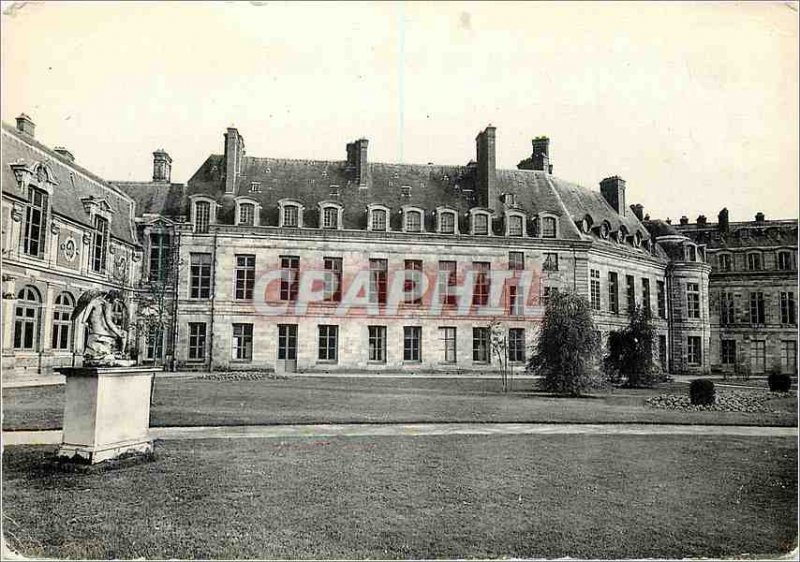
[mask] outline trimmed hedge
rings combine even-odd
[[[791,378],[789,374],[781,374],[773,373],[768,376],[768,383],[770,391],[783,392],[788,392],[791,387]]]
[[[711,405],[715,403],[716,397],[715,385],[712,381],[705,379],[696,379],[691,382],[690,387],[690,400],[693,405]]]

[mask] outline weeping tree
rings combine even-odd
[[[604,370],[607,376],[612,382],[621,383],[630,387],[646,387],[651,386],[659,379],[661,372],[654,359],[653,352],[655,345],[656,333],[649,310],[638,304],[630,313],[629,324],[622,330],[611,332],[608,339],[608,353],[604,360]]]
[[[535,351],[528,363],[526,371],[543,377],[541,383],[543,390],[557,394],[573,396],[579,396],[602,382],[602,374],[597,371],[595,361],[600,345],[599,335],[595,328],[588,302],[585,297],[570,292],[558,291],[549,297]]]

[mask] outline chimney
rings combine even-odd
[[[166,183],[170,183],[171,173],[171,168],[172,158],[162,149],[157,149],[153,154],[153,182]]]
[[[21,113],[16,119],[16,127],[18,131],[31,137],[34,137],[35,125],[31,118],[25,113]]]
[[[225,151],[224,155],[225,165],[225,194],[231,194],[235,193],[241,168],[245,150],[243,137],[239,134],[237,129],[233,127],[229,127],[224,135],[225,139]]]
[[[684,215],[679,220],[680,225],[683,226],[688,225],[689,220],[687,219],[689,218]]]
[[[613,176],[603,179],[600,183],[601,194],[611,206],[620,215],[625,216],[626,212],[625,197],[625,180],[618,176]]]
[[[490,125],[476,137],[477,169],[477,188],[479,195],[479,202],[483,206],[499,210],[502,206],[497,193],[496,164],[496,128]]]
[[[763,223],[765,220],[765,216],[763,212],[759,212],[755,214],[755,219],[757,223]]]
[[[635,204],[630,206],[630,208],[633,212],[637,219],[641,221],[644,220],[643,216],[644,214],[643,209],[643,205],[641,204]]]
[[[707,224],[707,217],[704,215],[700,215],[697,217],[697,221],[696,221],[698,226],[706,226]]]
[[[55,146],[53,150],[60,156],[70,162],[75,162],[75,157],[67,148],[59,146]]]
[[[518,169],[533,170],[543,171],[552,175],[553,167],[549,160],[549,138],[544,136],[532,138],[532,153],[531,157],[525,159],[518,163]]]
[[[727,208],[723,208],[718,215],[718,228],[720,232],[727,233],[729,229],[729,213]]]
[[[362,138],[352,142],[352,149],[354,164],[356,184],[360,187],[368,187],[368,174],[369,170],[368,161],[368,139]]]

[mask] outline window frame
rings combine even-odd
[[[470,236],[492,236],[492,211],[484,208],[473,208],[469,210],[470,218]],[[486,220],[486,232],[478,232],[477,225],[478,217],[482,217],[482,220]]]
[[[600,269],[590,269],[590,306],[593,311],[602,311],[602,299],[601,294],[602,289],[601,284]]]
[[[319,208],[319,222],[318,227],[322,230],[343,230],[343,214],[344,208],[340,203],[331,201],[323,201],[318,204]],[[331,217],[334,217],[334,223],[330,222]]]
[[[49,221],[49,204],[50,194],[47,190],[31,185],[28,189],[28,199],[25,206],[24,220],[21,231],[22,245],[22,253],[27,256],[41,259],[45,256],[47,244],[47,225]],[[31,247],[35,244],[36,252],[31,251]],[[37,230],[34,237],[33,229]],[[37,204],[37,197],[40,202]],[[35,216],[37,220],[33,221]]]
[[[514,238],[527,236],[527,217],[523,212],[516,210],[506,210],[505,215],[505,237],[514,237]],[[512,233],[512,219],[519,220],[519,233]]]
[[[188,322],[188,329],[187,362],[205,362],[207,353],[207,341],[208,333],[207,322]]]
[[[75,306],[75,301],[72,295],[67,291],[63,291],[57,294],[54,300],[53,311],[53,328],[51,336],[51,349],[55,351],[71,351],[73,347],[72,337],[72,321],[71,316]]]
[[[255,283],[256,259],[255,254],[234,254],[234,300],[239,301],[252,301]]]
[[[104,274],[107,272],[108,252],[110,241],[110,222],[109,218],[96,214],[93,219],[92,241],[90,259],[90,269],[93,273]]]
[[[526,361],[525,330],[526,329],[514,327],[508,329],[508,359],[509,363],[517,364],[521,364]]]
[[[317,363],[334,364],[338,362],[338,351],[339,329],[339,325],[322,324],[318,324],[318,346]]]
[[[391,230],[390,222],[391,214],[391,210],[387,206],[380,204],[370,204],[367,208],[367,230],[373,232],[390,232]],[[383,228],[375,228],[378,216],[383,216],[382,226],[381,224],[376,225]]]
[[[473,348],[472,361],[476,364],[491,364],[491,359],[490,340],[491,336],[489,327],[483,327],[473,326],[473,335],[472,333]]]
[[[458,212],[454,209],[447,207],[440,207],[442,206],[436,208],[436,230],[438,234],[449,235],[459,235]],[[443,220],[446,215],[452,218],[452,231],[449,232],[444,229],[444,222]]]
[[[211,298],[213,277],[213,261],[212,254],[207,252],[191,252],[190,257],[189,280],[189,291],[188,298],[192,300],[203,300]]]
[[[369,325],[368,327],[368,362],[375,364],[385,364],[387,360],[387,347],[386,343],[387,329],[386,325]]]
[[[279,300],[283,302],[296,302],[298,297],[299,289],[299,280],[301,268],[300,257],[295,255],[279,255],[281,275]]]
[[[278,201],[279,211],[279,228],[303,228],[304,224],[304,213],[305,207],[299,201],[284,198]],[[294,211],[293,221],[287,221],[287,213],[289,213],[290,209]],[[296,224],[289,224],[286,222],[293,222]]]
[[[14,330],[12,346],[15,351],[29,352],[38,350],[40,343],[42,300],[41,292],[32,285],[25,285],[18,291],[14,309]],[[30,338],[30,345],[25,344]]]
[[[232,354],[231,359],[233,362],[242,363],[252,362],[253,358],[254,327],[253,323],[232,323],[231,328]]]
[[[422,330],[421,326],[403,326],[403,363],[422,363]]]
[[[403,232],[410,233],[425,233],[425,210],[416,206],[407,205],[402,207],[401,211],[403,218]],[[412,216],[416,216],[419,220],[419,226],[417,229],[413,229],[410,224],[411,218]]]
[[[440,340],[442,341],[443,358],[442,358],[441,363],[448,364],[456,364],[458,359],[457,354],[457,328],[450,326],[439,327]]]
[[[370,274],[369,281],[369,302],[372,304],[385,305],[387,301],[388,265],[388,260],[385,258],[369,258],[369,270]]]
[[[210,230],[210,225],[215,224],[216,220],[216,203],[214,199],[206,196],[195,195],[190,197],[191,203],[191,221],[194,234],[207,234]],[[201,205],[208,205],[208,214],[206,222],[200,222],[199,214],[198,210]]]
[[[686,291],[687,319],[696,319],[698,320],[702,318],[701,307],[701,303],[700,284],[693,282],[686,282]]]

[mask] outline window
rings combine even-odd
[[[558,271],[558,253],[545,253],[544,255],[543,270],[553,272]]]
[[[794,340],[785,340],[781,342],[781,368],[784,373],[796,374],[797,370],[797,342]]]
[[[590,295],[591,309],[600,311],[601,307],[601,297],[600,274],[599,270],[592,269],[590,272]]]
[[[636,307],[635,298],[635,281],[634,276],[630,275],[626,275],[626,309],[630,315]]]
[[[524,252],[509,252],[508,257],[508,269],[515,271],[524,270]]]
[[[487,262],[473,262],[473,269],[475,272],[474,290],[473,295],[472,304],[478,306],[484,306],[488,304],[488,300],[490,289],[490,281],[489,277],[490,271],[490,264]]]
[[[234,298],[237,300],[252,300],[253,296],[254,283],[255,279],[255,261],[256,259],[254,255],[236,255],[235,284],[235,291]]]
[[[778,261],[778,269],[785,271],[792,270],[792,256],[791,252],[787,251],[779,251],[777,255]]]
[[[687,317],[691,319],[698,319],[701,317],[700,312],[700,297],[699,284],[695,283],[687,283],[686,287],[687,295]]]
[[[440,288],[441,302],[446,305],[456,305],[456,295],[454,290],[457,284],[457,269],[455,261],[439,261],[439,275],[438,280]]]
[[[44,254],[45,245],[46,225],[48,206],[48,196],[46,192],[37,188],[29,187],[28,194],[28,204],[26,211],[23,239],[23,252],[29,256],[40,257]]]
[[[794,292],[781,292],[780,296],[781,316],[781,324],[796,325],[796,308]]]
[[[736,350],[736,340],[721,340],[721,363],[724,365],[734,365],[737,359]]]
[[[297,355],[297,324],[278,324],[278,360],[292,361],[296,361]]]
[[[750,295],[750,314],[751,324],[765,324],[765,314],[763,292],[752,292]]]
[[[327,302],[337,302],[341,301],[342,282],[342,258],[326,257],[323,260],[323,268],[325,271],[325,279],[324,300]]]
[[[517,363],[525,361],[525,344],[524,329],[520,328],[510,328],[508,334],[508,361]]]
[[[334,325],[318,325],[318,360],[326,362],[336,362],[338,357],[338,326]]]
[[[760,253],[751,253],[747,255],[747,263],[748,271],[757,271],[762,270],[762,261]]]
[[[386,326],[368,326],[368,339],[369,353],[368,358],[370,362],[386,362]]]
[[[508,285],[509,305],[509,314],[513,316],[522,316],[524,312],[524,306],[523,295],[521,294],[517,285]]]
[[[253,345],[253,324],[247,323],[234,323],[232,327],[233,329],[233,340],[232,359],[238,361],[252,361]]]
[[[195,233],[207,233],[209,230],[211,206],[210,202],[206,201],[199,201],[195,203]]]
[[[52,338],[52,349],[57,350],[69,350],[72,348],[71,335],[71,316],[74,306],[74,301],[72,297],[69,293],[63,292],[56,297],[54,304],[54,312]]]
[[[666,300],[665,285],[664,281],[656,281],[657,289],[657,300],[658,314],[659,318],[666,318]]]
[[[148,275],[150,281],[163,282],[167,279],[168,260],[170,248],[170,238],[168,234],[164,232],[152,232],[149,237],[150,246],[149,249],[149,266]]]
[[[724,291],[720,295],[720,321],[721,325],[730,325],[735,323],[735,307],[734,294]]]
[[[546,307],[547,306],[552,295],[558,292],[558,288],[556,287],[545,286],[542,290],[542,297],[541,302],[542,306]]]
[[[510,215],[508,218],[508,236],[513,236],[518,237],[523,236],[523,218],[518,215]]]
[[[386,304],[387,286],[387,260],[383,259],[370,259],[370,303]]]
[[[405,215],[406,223],[406,232],[421,232],[422,228],[422,214],[418,211],[407,211]]]
[[[255,206],[250,203],[241,203],[239,207],[239,224],[253,226],[255,223]]]
[[[325,207],[323,210],[322,228],[327,229],[339,229],[339,209],[335,207]]]
[[[440,233],[445,234],[455,234],[455,213],[451,212],[442,212],[439,217],[440,223]]]
[[[544,217],[542,220],[542,238],[556,238],[557,231],[556,224],[556,219],[552,217]]]
[[[288,204],[283,206],[283,227],[299,227],[299,207],[295,205]]]
[[[651,315],[650,289],[650,280],[646,278],[642,278],[642,305],[644,310],[647,315]]]
[[[609,311],[616,314],[619,313],[619,303],[618,274],[615,272],[609,272],[608,276],[609,286]]]
[[[421,361],[421,327],[409,327],[407,326],[403,328],[404,332],[404,361],[413,362],[417,362]]]
[[[150,326],[146,336],[146,340],[145,359],[149,361],[155,361],[163,358],[163,333],[159,326]]]
[[[280,290],[280,301],[296,301],[298,292],[300,263],[299,265],[299,257],[295,256],[280,256],[282,270]]]
[[[687,336],[687,360],[690,365],[702,365],[701,337],[697,336]]]
[[[39,293],[35,288],[27,286],[18,292],[15,310],[14,348],[21,350],[34,350],[36,346],[38,337],[38,333],[39,311],[41,300]]]
[[[472,218],[473,222],[473,235],[488,235],[489,231],[488,224],[488,214],[484,213],[475,213]]]
[[[456,363],[457,359],[456,350],[456,327],[443,327],[439,329],[440,335],[443,345],[443,354],[444,352],[443,362],[448,363]]]
[[[659,335],[658,338],[659,353],[659,357],[660,365],[665,372],[667,369],[667,339],[665,335]]]
[[[421,260],[405,260],[404,264],[405,272],[404,290],[405,296],[405,302],[408,304],[422,304],[422,296],[421,292],[422,286],[422,277],[423,265]]]
[[[205,299],[210,298],[211,284],[211,268],[212,264],[211,259],[211,254],[205,253],[191,253],[190,258],[190,298],[195,299]]]
[[[753,341],[751,344],[751,368],[753,373],[764,373],[766,370],[766,341]]]
[[[697,262],[697,248],[693,245],[690,244],[685,246],[686,252],[686,261],[693,262]]]
[[[490,357],[490,351],[489,347],[490,343],[490,329],[487,327],[473,327],[473,361],[479,363],[489,363]]]
[[[250,185],[250,192],[256,193],[260,193],[261,191],[261,184],[260,182],[252,181]]]
[[[371,212],[371,229],[374,231],[387,231],[387,214],[385,210],[381,209],[373,209]]]
[[[730,254],[720,254],[718,258],[719,262],[719,269],[724,272],[728,272],[732,270],[732,260]]]
[[[108,240],[108,220],[99,216],[95,216],[94,223],[94,227],[91,262],[93,271],[98,272],[104,272],[106,268],[106,264]]]
[[[191,361],[201,361],[205,359],[206,347],[206,323],[189,323],[189,340],[188,359]]]

